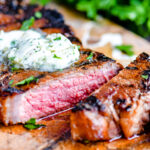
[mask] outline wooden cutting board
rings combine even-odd
[[[128,140],[123,138],[118,140],[106,142],[98,142],[85,144],[80,142],[76,142],[71,139],[70,134],[69,120],[70,110],[69,110],[53,116],[50,116],[42,120],[39,120],[39,123],[42,123],[46,125],[46,127],[30,131],[25,129],[22,125],[17,125],[6,127],[0,124],[0,150],[42,150],[40,149],[49,150],[136,150],[146,150],[150,149],[150,133],[146,133],[132,139]],[[75,33],[82,41],[84,36],[84,35],[88,33],[91,40],[96,37],[96,38],[100,38],[101,35],[105,33],[120,33],[123,38],[123,43],[127,44],[131,44],[134,46],[134,50],[137,55],[144,51],[150,54],[150,46],[149,42],[148,42],[136,35],[109,21],[102,18],[98,18],[96,22],[91,21],[86,19],[80,14],[72,10],[67,9],[54,3],[53,3],[46,7],[55,8],[63,14],[67,23],[72,26]],[[111,53],[112,49],[109,43],[102,47],[97,47],[93,49],[102,52],[111,57],[112,57]],[[130,60],[120,61],[122,64],[126,65]]]

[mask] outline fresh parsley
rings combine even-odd
[[[91,141],[87,140],[82,141],[86,144],[91,143],[89,142]]]
[[[9,83],[10,86],[13,84],[14,80],[10,80]]]
[[[54,41],[61,40],[61,37],[56,37],[54,40]]]
[[[9,57],[8,59],[12,62],[13,60],[14,62],[15,57]]]
[[[36,18],[32,17],[29,19],[24,21],[20,29],[23,30],[27,30],[34,24],[35,20],[35,19]]]
[[[53,58],[60,59],[61,59],[63,58],[59,57],[55,54],[54,53]]]
[[[30,3],[33,4],[38,4],[44,6],[50,2],[52,0],[30,0]]]
[[[148,12],[150,12],[150,0],[62,0],[56,0],[58,1],[69,6],[70,7],[72,7],[81,12],[84,12],[87,16],[88,18],[92,19],[96,19],[98,15],[103,15],[103,16],[113,20],[115,19],[116,22],[119,23],[129,29],[143,36],[143,37],[148,36],[150,35],[150,16]]]
[[[81,46],[77,45],[78,49],[80,49],[80,47]]]
[[[85,59],[89,60],[92,60],[93,58],[93,53],[91,51],[90,55]]]
[[[133,56],[134,55],[134,51],[132,50],[133,46],[131,45],[120,45],[116,46],[117,49],[129,56]]]
[[[11,71],[13,72],[19,70],[19,68],[13,67],[11,67]]]
[[[19,82],[14,85],[19,86],[29,84],[33,81],[36,81],[36,83],[38,79],[36,77],[32,76],[28,77],[30,78],[26,78],[26,79]]]
[[[31,119],[27,121],[24,125],[24,126],[26,129],[31,130],[36,129],[41,127],[45,127],[45,125],[43,124],[36,124],[36,119],[35,118],[31,118]]]
[[[35,12],[35,17],[39,19],[42,17],[42,13],[38,11],[39,12]]]
[[[142,78],[147,80],[149,77],[148,75],[141,75]]]
[[[16,40],[12,40],[14,41],[11,41],[11,46],[15,46],[16,44]]]
[[[60,72],[64,71],[62,70],[64,69],[59,69]]]

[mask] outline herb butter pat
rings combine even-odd
[[[0,62],[3,63],[7,64],[14,67],[14,68],[29,69],[35,70],[52,72],[69,67],[75,62],[78,61],[80,53],[79,54],[78,46],[71,43],[69,39],[68,39],[63,35],[59,33],[55,34],[50,34],[46,36],[45,35],[33,30],[29,30],[25,31],[19,31],[3,32],[3,30],[0,34],[0,46],[1,44],[0,51]]]

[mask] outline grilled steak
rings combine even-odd
[[[85,59],[91,54],[91,50],[80,50],[80,60],[71,67],[62,71],[59,71],[52,73],[27,70],[10,71],[9,68],[1,67],[0,70],[0,120],[6,125],[10,124],[23,123],[32,118],[38,118],[46,116],[59,111],[63,110],[72,106],[81,100],[85,99],[88,95],[105,83],[119,72],[122,68],[122,66],[104,55],[99,53],[93,53],[93,58],[89,60]],[[70,28],[64,22],[63,16],[55,10],[46,9],[38,6],[34,5],[23,6],[20,0],[16,3],[8,0],[8,1],[0,6],[0,29],[7,31],[18,29],[21,27],[23,21],[29,19],[34,16],[35,18],[35,21],[32,28],[39,28],[43,31],[49,34],[52,33],[62,33],[72,41],[80,45],[80,41],[76,38]],[[30,84],[17,85],[15,84],[26,79],[30,79],[30,77],[34,79]],[[40,11],[42,15],[42,18],[36,18],[35,12]],[[12,80],[14,84],[10,84]]]
[[[73,110],[71,117],[71,133],[74,140],[83,140],[85,139],[93,141],[100,140],[108,140],[119,137],[123,134],[127,138],[131,137],[142,132],[143,130],[143,126],[149,121],[150,103],[150,59],[149,54],[143,53],[138,56],[136,60],[134,61],[127,67],[123,70],[119,72],[119,74],[112,79],[106,84],[97,90],[87,98],[85,102],[79,103]]]
[[[52,73],[35,71],[27,70],[14,71],[14,72],[4,70],[6,71],[1,72],[0,81],[0,97],[1,115],[0,119],[6,124],[15,124],[20,122],[24,122],[23,123],[31,118],[39,118],[56,112],[67,108],[72,106],[81,100],[85,99],[88,95],[105,83],[114,76],[121,70],[122,66],[119,64],[115,63],[115,61],[107,57],[100,53],[94,52],[93,55],[93,59],[91,60],[86,59],[92,51],[88,50],[80,50],[81,55],[79,61],[70,68],[60,71]],[[34,76],[39,81],[35,80],[29,84],[17,86],[15,84],[21,81],[30,77],[30,76]],[[15,80],[11,86],[10,84],[11,80]]]
[[[45,7],[40,7],[37,5],[22,5],[22,0],[17,0],[17,2],[15,1],[5,0],[5,3],[1,3],[0,1],[0,30],[8,31],[21,29],[20,28],[21,26],[24,21],[29,19],[32,17],[36,18],[35,19],[34,23],[31,28],[38,29],[40,28],[42,31],[48,33],[48,34],[53,33],[61,33],[63,34],[73,42],[77,42],[80,43],[80,42],[74,35],[74,34],[69,26],[65,24],[64,18],[62,14],[61,14],[55,10],[49,9],[43,8]],[[41,18],[37,18],[35,15],[36,12],[40,12],[42,15],[42,17]]]

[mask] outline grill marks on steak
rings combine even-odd
[[[0,91],[1,119],[6,125],[10,123],[10,124],[14,124],[18,123],[23,122],[23,123],[31,118],[38,118],[49,115],[58,111],[63,110],[72,106],[81,100],[85,99],[88,95],[105,83],[118,73],[122,68],[122,66],[109,58],[100,53],[93,52],[93,59],[89,60],[86,59],[91,52],[90,50],[80,50],[81,55],[80,56],[80,60],[71,67],[62,71],[58,71],[53,73],[43,72],[28,70],[21,70],[13,72],[7,71],[3,74],[1,74],[0,79],[0,85],[1,83]],[[14,80],[13,84],[23,80],[31,76],[40,77],[37,83],[34,81],[28,85],[16,86],[10,86],[9,83],[10,80]]]
[[[97,90],[84,102],[79,103],[73,110],[71,117],[71,130],[72,136],[74,140],[83,140],[85,139],[93,141],[100,140],[108,140],[119,137],[123,134],[127,139],[142,132],[145,124],[149,122],[150,102],[150,59],[149,54],[143,53],[138,56],[136,60],[123,70],[116,76],[103,86]],[[147,75],[144,78],[143,75]]]
[[[20,29],[21,26],[24,20],[30,19],[33,15],[35,17],[35,21],[32,27],[33,28],[37,29],[39,28],[43,31],[49,34],[54,33],[62,33],[72,41],[75,42],[80,43],[80,42],[74,35],[74,34],[68,25],[66,25],[64,19],[63,15],[58,12],[55,10],[47,9],[43,7],[39,7],[38,5],[22,5],[21,1],[19,0],[18,0],[16,4],[14,1],[6,1],[5,3],[1,4],[0,5],[0,30],[8,31]],[[38,11],[41,12],[42,16],[42,18],[36,18],[34,13]]]

